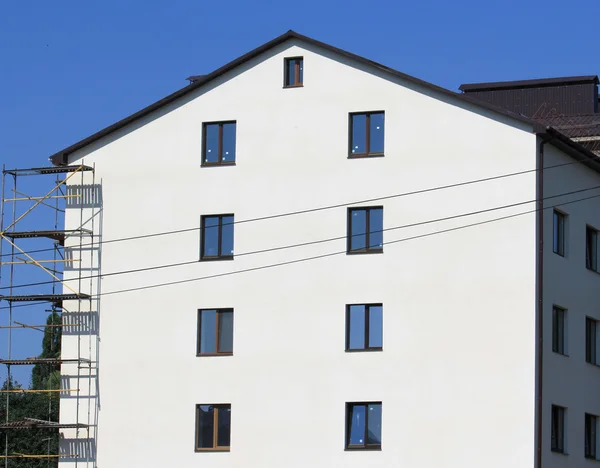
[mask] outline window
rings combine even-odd
[[[299,87],[303,86],[303,57],[297,57],[293,58],[285,58],[285,76],[284,87]]]
[[[555,452],[565,453],[565,418],[566,408],[554,405],[552,405],[551,424],[551,450]]]
[[[370,207],[368,208],[352,208],[348,210],[348,236],[347,249],[348,253],[381,253],[383,250],[383,207]]]
[[[217,122],[213,123],[203,123],[203,149],[202,166],[231,165],[235,164],[236,152],[236,122]]]
[[[385,117],[384,112],[379,112],[357,113],[350,114],[350,146],[349,157],[353,158],[377,156],[384,156],[384,135]]]
[[[346,351],[365,351],[382,350],[382,313],[383,309],[382,304],[364,304],[360,305],[348,305],[346,313]]]
[[[565,256],[565,229],[566,215],[554,209],[553,220],[553,252],[561,256]]]
[[[598,455],[597,451],[599,434],[598,429],[598,417],[594,415],[585,413],[585,444],[584,453],[586,458],[598,459]]]
[[[346,449],[381,450],[382,402],[363,402],[359,403],[346,403]]]
[[[600,365],[600,358],[599,354],[600,350],[600,344],[599,342],[600,334],[598,334],[598,321],[590,317],[586,317],[586,362],[591,364]]]
[[[232,355],[233,351],[233,309],[202,309],[198,311],[198,329],[197,352],[197,356],[218,355]]]
[[[231,405],[227,404],[212,405],[208,404],[200,404],[196,406],[196,434],[195,451],[230,451],[230,446],[231,410]]]
[[[586,226],[586,267],[591,270],[598,272],[598,231],[590,226]]]
[[[234,215],[212,215],[202,216],[201,221],[201,260],[210,260],[233,259],[233,243],[234,221]]]
[[[566,310],[554,305],[552,313],[552,351],[559,354],[565,355],[567,354],[566,347]]]

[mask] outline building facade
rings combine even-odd
[[[51,157],[54,163],[93,166],[95,174],[69,186],[74,194],[94,190],[102,204],[77,217],[66,215],[67,227],[84,226],[99,235],[98,255],[80,268],[98,272],[84,288],[98,317],[96,334],[63,336],[63,358],[83,347],[93,350],[95,366],[87,391],[89,411],[74,408],[67,397],[61,400],[61,419],[91,421],[93,438],[82,442],[74,430],[64,429],[64,447],[72,444],[87,452],[89,466],[268,467],[389,467],[536,467],[586,466],[584,415],[600,415],[600,369],[585,362],[586,317],[600,319],[597,244],[591,229],[600,229],[599,199],[600,195],[600,165],[582,146],[528,119],[437,87],[290,31],[131,117]],[[569,357],[553,352],[553,309],[567,309],[564,336]],[[554,254],[554,211],[566,215],[563,255]],[[65,385],[78,369],[63,363]],[[555,453],[561,432],[565,455]],[[66,467],[76,461],[65,457],[60,463]]]

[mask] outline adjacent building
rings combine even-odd
[[[91,228],[100,240],[98,254],[82,267],[102,277],[79,283],[99,317],[96,334],[63,336],[63,359],[89,348],[95,363],[88,392],[89,407],[82,409],[67,398],[61,400],[61,419],[90,421],[94,429],[86,445],[91,466],[264,467],[390,467],[585,467],[600,457],[597,426],[600,415],[599,299],[600,162],[593,152],[552,125],[470,94],[450,91],[291,31],[207,75],[191,77],[189,86],[50,157],[53,165],[85,165],[95,169],[68,187],[75,194],[93,190],[102,206],[76,217],[66,213],[67,229]],[[64,429],[64,445],[78,439],[74,430]],[[77,368],[63,363],[63,375],[75,375]],[[60,463],[66,467],[77,460],[65,457]]]

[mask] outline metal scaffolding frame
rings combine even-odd
[[[83,237],[90,238],[92,247],[89,251],[89,269],[94,268],[94,215],[91,219],[91,229],[84,228],[90,221],[83,218],[84,202],[73,204],[80,208],[79,225],[76,229],[59,229],[59,213],[65,213],[70,201],[84,198],[84,174],[90,171],[92,179],[92,193],[85,198],[93,208],[97,207],[94,168],[81,164],[80,165],[7,170],[3,167],[0,212],[0,283],[10,293],[0,296],[0,302],[6,304],[7,325],[0,326],[7,332],[7,357],[0,359],[0,365],[5,365],[7,370],[7,382],[11,382],[11,366],[42,364],[56,366],[67,364],[77,365],[76,379],[69,378],[69,383],[77,382],[73,388],[61,388],[60,380],[57,388],[52,388],[52,378],[48,378],[48,389],[15,389],[8,387],[0,392],[6,403],[6,415],[0,426],[6,432],[5,453],[0,454],[0,460],[4,460],[4,468],[10,468],[9,460],[27,458],[52,459],[68,459],[78,466],[78,462],[90,461],[90,453],[78,454],[80,431],[86,431],[88,442],[90,438],[92,399],[96,410],[96,399],[92,397],[92,371],[97,369],[97,361],[93,361],[92,344],[92,280],[89,285],[90,294],[82,293],[83,249]],[[77,343],[77,357],[64,358],[28,358],[16,358],[12,357],[13,337],[12,332],[15,328],[40,331],[59,329],[63,334],[63,327],[76,327]],[[50,453],[50,441],[47,454],[9,453],[9,433],[13,430],[34,429],[75,429],[75,453]],[[21,393],[48,393],[48,420],[29,418],[11,421],[10,414],[11,395]],[[12,294],[16,268],[36,268],[43,271],[52,278],[52,292],[20,295]],[[49,303],[51,307],[47,312],[61,316],[59,324],[32,325],[14,321],[13,302]],[[53,189],[41,196],[30,196],[16,189],[18,178],[25,176],[43,176],[52,175],[56,177]],[[21,221],[41,206],[54,209],[54,229],[26,230],[16,228],[22,225]],[[68,395],[75,399],[75,421],[50,421],[53,399],[55,394]],[[53,244],[53,260],[37,260],[18,244],[23,240],[37,238]],[[80,408],[83,377],[88,379],[87,424],[80,422]],[[73,259],[65,255],[65,241],[77,239],[79,243],[68,247],[78,251],[81,258]],[[89,319],[74,323],[65,323],[63,312],[75,312],[80,319],[87,311]],[[81,189],[79,193],[71,194],[64,190],[68,182],[77,186],[74,182],[77,176],[81,176]],[[86,332],[89,336],[88,357],[81,356],[84,352],[81,341]],[[69,278],[70,285],[64,281],[64,272],[69,264],[77,276]],[[76,310],[66,310],[65,301],[76,305]],[[5,195],[10,183],[12,187],[10,196]],[[3,254],[3,248],[9,246],[9,252]],[[82,302],[89,302],[88,307],[82,308]],[[25,209],[21,204],[30,204]],[[3,278],[3,270],[8,272]],[[64,371],[61,367],[61,377]]]

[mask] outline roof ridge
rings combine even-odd
[[[285,33],[235,59],[219,68],[160,100],[121,120],[57,152],[50,157],[50,161],[56,165],[68,165],[67,156],[72,153],[88,145],[176,100],[206,84],[276,46],[290,39],[296,39],[345,57],[363,64],[380,69],[414,85],[420,86],[431,91],[463,101],[482,109],[489,110],[499,115],[503,115],[531,125],[534,131],[541,129],[537,122],[523,116],[450,90],[396,70],[366,58],[298,33],[290,29]]]

